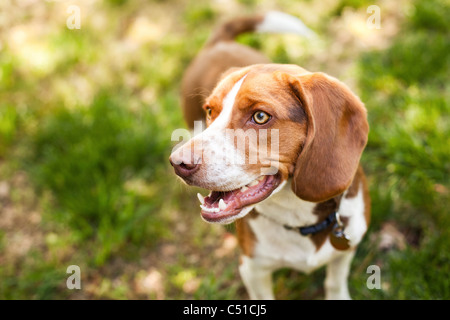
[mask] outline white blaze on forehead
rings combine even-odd
[[[220,114],[211,125],[207,130],[210,129],[212,130],[226,127],[230,121],[232,112],[236,97],[245,78],[246,78],[247,74],[246,74],[237,82],[236,82],[232,88],[225,97],[222,106],[222,110]]]
[[[226,95],[222,102],[222,108],[221,112],[211,125],[204,131],[193,139],[195,143],[200,142],[202,153],[202,168],[206,173],[202,179],[202,183],[210,189],[221,190],[232,190],[237,188],[250,182],[256,178],[252,176],[244,169],[243,164],[245,164],[245,155],[237,149],[234,143],[234,136],[226,133],[230,123],[233,110],[237,95],[246,76],[245,74],[240,80],[235,83],[231,89]],[[223,81],[227,81],[226,77]]]
[[[237,152],[234,142],[234,135],[227,135],[227,129],[230,123],[236,98],[243,82],[247,75],[244,75],[240,80],[235,83],[222,102],[222,109],[220,114],[208,128],[204,132],[203,139],[207,139],[207,142],[203,144],[205,145],[204,153],[207,153],[206,157],[210,162],[215,162],[214,165],[210,163],[213,167],[220,167],[219,170],[223,170],[223,165],[244,164],[245,158]],[[227,169],[231,169],[229,165]],[[235,169],[240,170],[236,166]]]

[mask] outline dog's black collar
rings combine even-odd
[[[334,223],[336,221],[338,213],[334,211],[323,221],[316,224],[310,226],[300,227],[294,227],[287,225],[283,225],[285,229],[290,230],[298,231],[301,235],[305,236],[318,233],[324,230]]]

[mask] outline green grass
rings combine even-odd
[[[60,267],[58,262],[53,259],[48,259],[40,252],[36,250],[32,250],[23,260],[20,264],[9,263],[0,265],[0,274],[2,281],[0,281],[0,297],[3,299],[13,300],[32,299],[45,300],[58,298],[61,299],[67,298],[69,293],[64,287],[67,277],[65,269]]]
[[[0,108],[0,156],[6,153],[7,148],[12,142],[15,136],[17,128],[17,113],[16,109],[12,106],[8,105],[2,105]]]
[[[38,187],[50,190],[57,202],[52,218],[68,226],[80,242],[93,237],[97,238],[99,251],[94,260],[101,265],[109,255],[128,240],[134,243],[146,243],[161,236],[162,217],[157,215],[157,209],[163,199],[157,195],[157,176],[161,174],[161,168],[167,155],[167,137],[161,135],[156,120],[148,110],[144,108],[138,113],[131,112],[110,98],[104,93],[98,93],[91,106],[70,111],[64,109],[56,110],[42,122],[31,142],[33,148],[28,167]],[[151,182],[142,190],[135,190],[136,183]]]
[[[196,190],[180,186],[167,160],[174,143],[170,139],[173,130],[184,126],[179,105],[179,85],[184,69],[206,40],[216,22],[222,19],[222,9],[204,0],[191,5],[179,0],[144,3],[122,0],[109,0],[100,4],[97,13],[105,18],[103,26],[84,16],[81,30],[73,31],[52,19],[40,22],[50,30],[46,36],[28,39],[44,60],[27,56],[26,45],[17,47],[5,40],[0,57],[0,179],[11,184],[10,198],[1,203],[7,208],[13,207],[25,218],[31,210],[41,213],[36,239],[44,238],[24,256],[10,258],[0,265],[0,299],[61,299],[78,297],[77,293],[65,289],[66,267],[72,264],[82,265],[84,297],[113,299],[154,298],[156,293],[135,294],[135,279],[153,268],[159,269],[166,299],[224,299],[247,298],[237,272],[237,251],[219,258],[210,252],[220,245],[224,232],[233,232],[233,228],[214,228],[199,220],[195,199]],[[449,299],[450,225],[448,210],[450,189],[450,93],[448,89],[450,60],[449,7],[445,1],[416,0],[410,3],[398,34],[386,49],[367,51],[356,57],[355,72],[358,93],[368,109],[370,128],[369,142],[361,160],[369,179],[372,201],[372,224],[354,259],[350,279],[350,291],[354,299]],[[277,35],[248,35],[239,36],[238,41],[261,50],[275,62],[296,63],[306,67],[326,44],[298,51],[296,46],[307,46],[307,42]],[[308,276],[284,268],[274,275],[276,297],[283,299],[322,299],[324,268]],[[126,43],[128,23],[140,12],[152,23],[169,29],[155,30],[155,38],[132,45]],[[375,239],[385,222],[394,223],[406,235],[406,249],[379,250]],[[345,8],[364,11],[369,1],[338,1],[323,12],[320,23],[339,17]],[[366,268],[373,263],[381,267],[382,290],[368,290]],[[302,16],[301,6],[310,3],[279,1],[280,9]],[[0,250],[5,253],[15,229],[0,229]],[[239,1],[239,13],[251,13],[265,1]],[[31,186],[13,182],[18,172],[26,175]],[[184,285],[190,281],[198,284],[194,292],[186,292]],[[328,27],[311,26],[327,39]],[[26,25],[29,21],[25,13],[16,23]],[[174,253],[167,249],[167,245],[175,247]],[[54,8],[43,3],[46,10]]]
[[[376,254],[386,267],[381,268],[390,285],[384,297],[403,299],[449,299],[448,277],[450,256],[449,239],[450,220],[448,214],[450,179],[449,147],[450,143],[450,97],[448,89],[450,57],[449,25],[444,23],[448,8],[443,1],[415,1],[411,15],[404,25],[402,31],[387,50],[370,52],[362,56],[360,62],[360,77],[361,97],[368,109],[371,128],[368,146],[362,159],[370,177],[374,228],[378,228],[383,221],[395,221],[405,229],[420,231],[419,243],[403,251],[385,255]]]

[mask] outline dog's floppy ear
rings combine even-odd
[[[292,190],[297,196],[306,201],[319,202],[329,199],[345,191],[351,183],[358,167],[361,154],[367,142],[369,126],[368,126],[366,110],[362,102],[342,83],[337,80],[322,73],[314,73],[301,76],[289,76],[288,80],[290,88],[307,114],[308,124],[308,131],[306,140],[295,165],[292,183]]]

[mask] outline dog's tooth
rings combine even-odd
[[[245,186],[240,189],[241,192],[245,192],[248,188],[249,187]]]
[[[218,204],[220,210],[222,210],[226,209],[226,204],[223,199],[220,199],[219,204],[219,206]]]
[[[258,178],[257,181],[259,181],[259,182],[263,180],[264,178],[264,176],[262,176]]]
[[[252,181],[249,185],[248,183],[248,187],[252,187],[257,185],[257,183],[258,185],[260,181],[259,180],[256,180]]]
[[[214,212],[219,212],[219,209],[217,208],[211,208],[201,205],[200,206],[204,211],[213,213]]]
[[[199,193],[197,193],[197,196],[199,200],[202,205],[205,203],[204,197]]]

